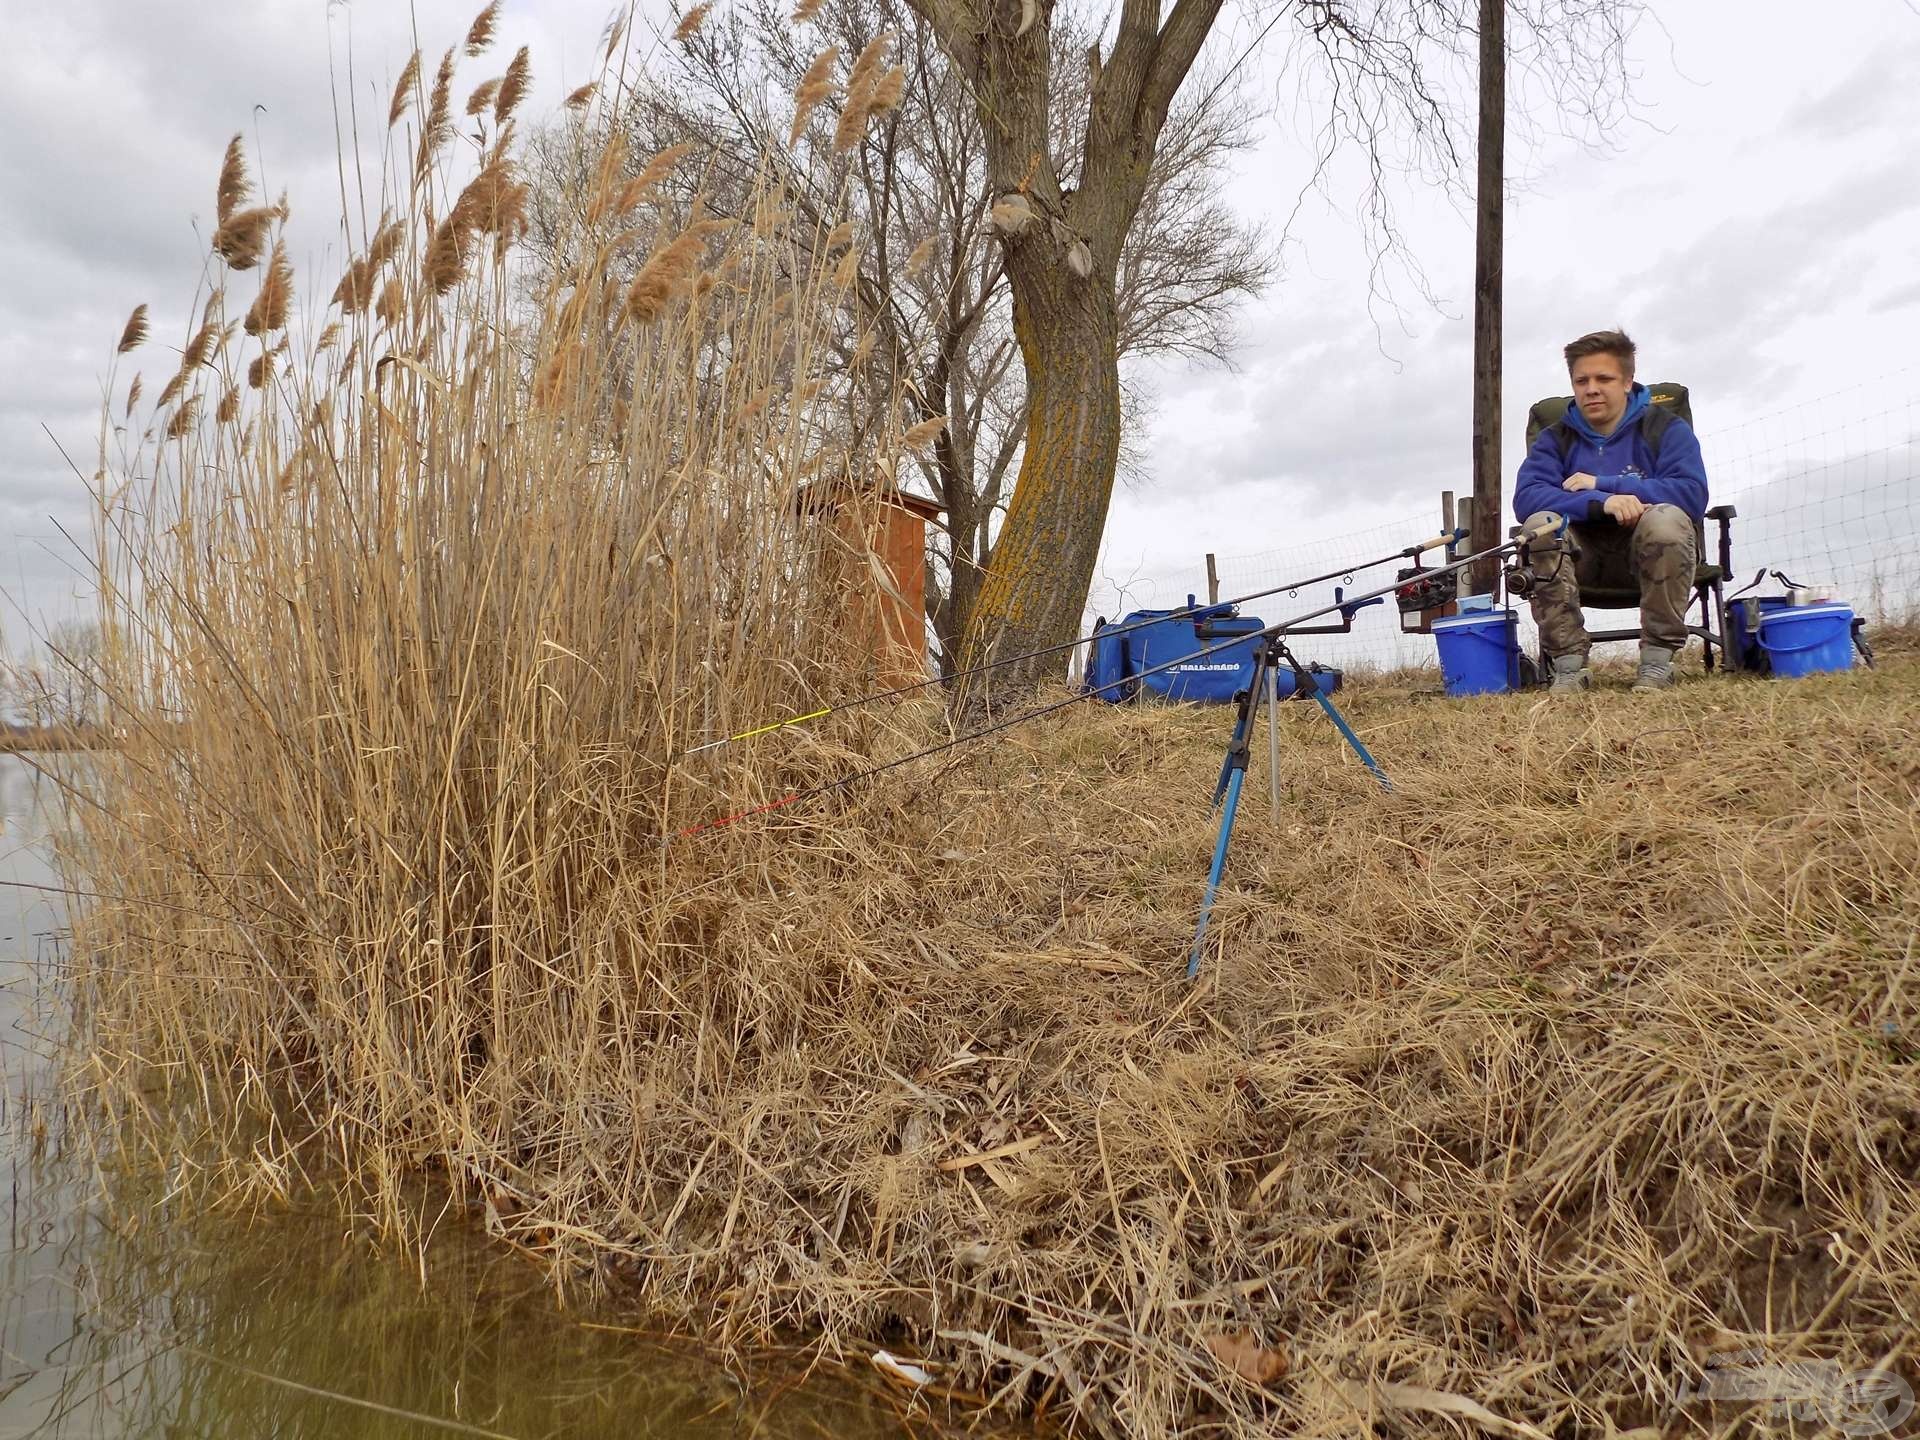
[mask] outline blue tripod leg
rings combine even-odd
[[[1372,756],[1335,706],[1316,684],[1311,687],[1313,695],[1360,759],[1372,773],[1384,789],[1391,792],[1392,785],[1384,770]]]
[[[1226,778],[1225,800],[1220,827],[1201,908],[1192,951],[1186,973],[1190,979],[1197,975],[1212,907],[1224,872],[1232,831],[1245,774],[1244,767],[1233,767]]]
[[[1228,790],[1230,779],[1236,769],[1244,770],[1253,714],[1256,704],[1243,699],[1238,712],[1229,745],[1210,805],[1217,807]],[[1257,671],[1254,683],[1258,683]]]

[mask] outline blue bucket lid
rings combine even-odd
[[[1452,629],[1485,628],[1503,626],[1517,619],[1515,610],[1500,610],[1467,612],[1433,620],[1429,628],[1435,632]]]
[[[1821,617],[1846,616],[1850,621],[1855,613],[1850,605],[1840,602],[1823,602],[1805,606],[1789,606],[1762,610],[1760,621],[1762,629],[1781,622],[1788,622]]]

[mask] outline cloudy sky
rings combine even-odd
[[[1709,438],[1817,392],[1885,378],[1912,365],[1920,310],[1920,85],[1920,11],[1908,0],[1856,0],[1820,11],[1797,0],[1658,0],[1629,47],[1638,113],[1601,151],[1551,137],[1517,148],[1507,250],[1507,468],[1515,465],[1525,404],[1561,385],[1558,345],[1581,331],[1620,322],[1641,341],[1643,373],[1690,382],[1700,428]],[[477,0],[356,0],[3,0],[0,26],[0,562],[7,637],[81,609],[85,570],[60,533],[85,537],[87,497],[54,441],[87,473],[111,345],[134,303],[152,304],[157,341],[181,344],[202,266],[220,153],[234,130],[245,130],[272,192],[291,192],[299,273],[338,274],[335,78],[380,108],[417,30],[430,50],[461,35]],[[1392,304],[1370,293],[1353,193],[1338,178],[1294,218],[1283,283],[1248,312],[1238,372],[1160,370],[1144,476],[1119,494],[1108,531],[1107,574],[1174,573],[1212,549],[1224,555],[1275,548],[1431,511],[1440,489],[1467,490],[1472,217],[1457,197],[1411,178],[1399,195],[1406,244],[1425,272],[1433,304],[1402,283]],[[539,84],[530,114],[588,77],[609,0],[506,0],[498,54],[529,43]],[[1294,213],[1304,171],[1297,114],[1276,101],[1231,187],[1233,205],[1276,235]],[[1243,72],[1257,98],[1287,94],[1278,61],[1263,55]],[[1218,58],[1235,56],[1259,7],[1231,10]]]

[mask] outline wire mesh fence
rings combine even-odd
[[[1733,504],[1731,594],[1764,575],[1760,593],[1777,593],[1781,586],[1765,573],[1777,570],[1797,583],[1821,585],[1874,623],[1920,620],[1920,396],[1920,370],[1908,369],[1750,418],[1726,421],[1731,405],[1709,403],[1696,410],[1711,488],[1710,504]],[[1437,502],[1401,520],[1253,553],[1215,555],[1220,597],[1230,599],[1380,556],[1430,536],[1438,518]],[[1435,663],[1432,637],[1402,632],[1398,612],[1390,600],[1357,613],[1351,634],[1304,637],[1293,646],[1302,658],[1355,669],[1407,667]],[[1208,594],[1204,555],[1191,565],[1121,576],[1101,575],[1089,601],[1089,621],[1144,608],[1173,608]],[[1246,608],[1270,622],[1329,603],[1341,579],[1261,599]],[[1346,593],[1360,593],[1392,582],[1396,562],[1354,573]],[[1522,605],[1522,643],[1532,648],[1536,634]],[[1625,614],[1600,612],[1608,629],[1632,624]]]

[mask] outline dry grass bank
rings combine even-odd
[[[1275,826],[1256,770],[1203,981],[1178,980],[1212,833],[1204,806],[1224,737],[1225,712],[1072,710],[943,772],[914,774],[821,809],[694,841],[671,862],[671,895],[614,885],[581,950],[529,963],[499,1029],[476,993],[434,997],[431,1010],[492,1037],[483,1064],[396,1045],[355,1096],[305,1102],[372,1184],[416,1164],[443,1165],[491,1228],[571,1272],[592,1265],[643,1304],[740,1342],[797,1328],[856,1358],[876,1340],[931,1356],[945,1387],[1119,1434],[1349,1433],[1369,1415],[1396,1433],[1439,1433],[1450,1394],[1551,1434],[1676,1426],[1675,1392],[1712,1352],[1744,1349],[1915,1373],[1913,1296],[1920,1291],[1920,1016],[1909,975],[1920,918],[1920,760],[1910,740],[1920,664],[1898,653],[1876,674],[1795,683],[1695,682],[1673,696],[1447,702],[1381,683],[1353,693],[1349,712],[1398,787],[1381,796],[1315,711],[1290,707],[1283,733],[1287,801]],[[855,760],[798,738],[783,742],[823,767]]]
[[[220,182],[219,263],[151,420],[102,429],[103,691],[116,752],[75,771],[74,887],[102,897],[75,920],[78,1091],[109,1142],[211,1194],[280,1194],[299,1172],[344,1176],[347,1197],[404,1232],[411,1177],[435,1170],[498,1237],[723,1340],[798,1333],[851,1356],[879,1341],[926,1355],[945,1390],[1126,1435],[1439,1431],[1471,1403],[1483,1423],[1569,1434],[1668,1422],[1673,1386],[1714,1347],[1744,1343],[1909,1370],[1920,1279],[1912,963],[1920,901],[1914,658],[1898,653],[1876,674],[1790,684],[1694,683],[1672,696],[1444,703],[1386,679],[1355,691],[1351,713],[1399,787],[1383,797],[1313,710],[1285,715],[1286,807],[1269,821],[1257,773],[1201,983],[1179,979],[1212,834],[1205,805],[1226,733],[1225,712],[1071,710],[977,749],[681,842],[663,834],[908,751],[944,732],[931,703],[884,707],[695,756],[686,747],[862,687],[837,623],[845,559],[792,500],[806,476],[889,470],[913,433],[849,434],[836,404],[861,377],[860,317],[842,228],[802,222],[764,185],[730,225],[661,197],[661,176],[690,159],[584,152],[557,273],[523,289],[508,65],[471,165],[452,158],[455,56],[403,82],[348,269],[314,327],[295,322],[277,206],[254,206],[238,148]],[[847,76],[853,111],[887,88],[877,53]]]

